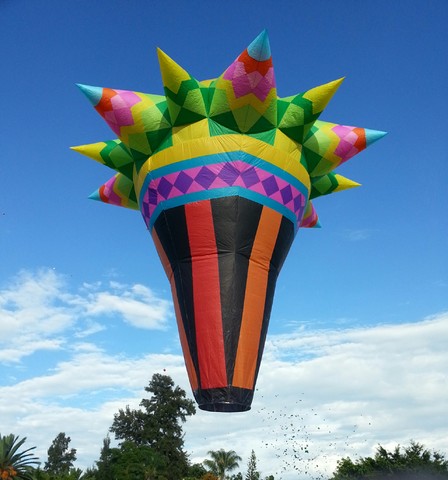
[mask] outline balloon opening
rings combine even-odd
[[[193,391],[196,400],[200,409],[202,410],[214,412],[243,412],[251,409],[251,404],[253,399],[254,391],[249,389],[228,385],[227,387],[206,389],[201,389]]]
[[[202,404],[198,405],[201,410],[212,412],[227,412],[231,413],[248,411],[252,408],[250,406],[232,403],[222,403]]]

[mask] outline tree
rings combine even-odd
[[[338,461],[338,466],[331,480],[378,480],[382,479],[423,480],[434,480],[448,479],[448,462],[443,454],[436,452],[431,452],[422,445],[411,440],[410,446],[405,447],[396,446],[394,450],[390,452],[380,445],[378,446],[374,458],[368,457],[358,459],[354,462],[348,457]]]
[[[69,449],[69,445],[71,441],[71,438],[66,436],[65,432],[60,432],[53,441],[47,452],[48,454],[48,459],[45,463],[44,470],[52,476],[61,476],[70,474],[73,466],[73,462],[76,461],[76,448]]]
[[[229,480],[243,480],[243,476],[242,476],[241,472],[236,473],[238,474],[234,474],[227,478],[229,478]]]
[[[189,466],[187,474],[184,480],[203,480],[204,476],[207,472],[203,465],[201,464],[196,463],[194,464]]]
[[[248,464],[247,472],[245,478],[245,480],[259,480],[260,476],[260,472],[258,470],[257,472],[257,467],[256,456],[254,450],[252,450],[251,453]]]
[[[97,470],[93,467],[89,467],[84,471],[82,475],[81,480],[97,480]],[[110,479],[112,478],[111,476]]]
[[[201,480],[219,480],[217,476],[210,472],[206,472],[201,478]]]
[[[29,453],[37,447],[31,447],[25,450],[19,452],[19,450],[26,441],[26,437],[19,440],[19,437],[12,434],[2,436],[0,433],[0,479],[5,480],[33,480],[34,469],[33,465],[38,465],[38,458]]]
[[[204,460],[204,464],[210,471],[212,473],[217,476],[219,480],[224,480],[226,477],[226,473],[231,471],[240,466],[238,462],[242,460],[240,456],[239,457],[234,450],[227,451],[223,450],[225,449],[221,449],[217,451],[209,451],[208,455],[212,458]]]
[[[183,449],[184,443],[182,425],[188,417],[196,413],[195,405],[191,400],[186,398],[186,391],[175,385],[171,377],[155,373],[145,390],[153,395],[148,399],[142,399],[139,406],[144,409],[132,410],[127,406],[125,410],[121,410],[114,416],[114,420],[110,429],[117,439],[131,442],[135,445],[149,447],[164,460],[166,467],[164,474],[168,480],[179,480],[187,473],[188,465],[188,458]]]
[[[114,477],[112,477],[112,450],[110,446],[111,440],[108,434],[103,440],[103,446],[100,453],[100,459],[96,462],[97,468],[95,475],[96,480],[109,480]]]
[[[101,451],[100,458],[96,463],[96,468],[88,469],[81,478],[81,480],[113,480],[117,479],[124,480],[167,480],[163,473],[167,468],[165,460],[150,447],[143,445],[137,445],[130,441],[125,441],[121,443],[119,447],[110,448],[110,438],[107,436],[103,441],[103,447]]]
[[[162,457],[151,447],[144,445],[137,445],[130,441],[126,441],[121,444],[119,448],[113,448],[111,451],[111,460],[110,471],[111,475],[108,480],[114,478],[126,480],[142,479],[143,480],[165,480],[165,473],[167,469],[166,459]]]

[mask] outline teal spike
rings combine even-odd
[[[264,61],[268,60],[271,56],[271,52],[269,40],[267,30],[263,30],[251,43],[247,48],[248,54],[249,52],[250,57],[258,61]]]
[[[78,87],[89,100],[92,104],[94,107],[98,104],[101,99],[103,91],[103,87],[97,87],[79,84],[76,84]]]
[[[387,132],[374,130],[369,129],[365,129],[366,146],[369,146],[386,135],[387,135]]]
[[[99,189],[98,189],[91,194],[90,194],[88,198],[92,200],[101,201],[103,201],[102,200],[100,196]]]

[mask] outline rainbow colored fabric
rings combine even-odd
[[[360,185],[333,172],[336,168],[383,136],[383,132],[325,122],[318,119],[341,83],[339,79],[293,96],[282,98],[277,97],[276,82],[268,37],[264,30],[217,79],[203,81],[197,80],[159,49],[158,54],[165,96],[121,90],[78,85],[119,139],[74,147],[77,151],[115,170],[116,174],[93,194],[90,198],[140,211],[153,238],[171,284],[182,346],[193,392],[201,408],[208,410],[237,411],[250,408],[268,324],[276,280],[298,228],[320,226],[312,199]],[[207,255],[210,263],[202,262]]]

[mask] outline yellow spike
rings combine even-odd
[[[337,178],[338,185],[334,191],[335,192],[337,192],[361,186],[361,184],[342,176],[338,174],[335,174],[336,180]]]
[[[104,141],[96,143],[70,147],[70,149],[75,151],[92,159],[104,165],[106,164],[103,159],[100,154],[100,153],[106,144]]]
[[[318,114],[322,112],[338,89],[342,82],[344,81],[345,77],[336,80],[319,86],[311,89],[306,92],[303,97],[312,102],[313,106],[313,114]]]
[[[180,66],[159,48],[158,47],[157,51],[160,68],[162,77],[163,85],[174,93],[178,93],[180,87],[182,82],[191,78],[187,71]]]

